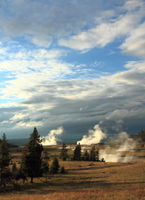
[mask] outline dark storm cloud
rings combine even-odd
[[[51,53],[48,51],[30,52],[27,54],[22,48],[25,40],[44,47],[48,47],[54,39],[56,42],[62,38],[72,37],[72,35],[78,35],[76,42],[77,47],[84,49],[80,36],[84,38],[83,31],[88,30],[85,35],[85,39],[92,43],[88,48],[94,48],[95,41],[101,40],[100,43],[106,45],[111,42],[121,34],[124,38],[120,49],[126,54],[133,51],[135,55],[143,57],[144,53],[144,24],[138,24],[144,14],[142,11],[144,7],[140,6],[141,16],[137,15],[135,11],[138,7],[139,1],[114,1],[107,2],[104,0],[74,0],[70,1],[66,0],[44,0],[40,1],[28,0],[0,0],[0,34],[2,40],[6,41],[18,38],[22,43],[17,41],[15,47],[10,46],[5,55],[6,61],[1,64],[1,71],[12,71],[17,75],[11,79],[3,89],[2,94],[6,98],[10,98],[15,100],[19,99],[22,101],[10,107],[0,109],[1,115],[0,119],[2,128],[12,136],[16,133],[19,138],[26,134],[31,133],[31,129],[35,126],[39,127],[41,134],[47,134],[50,129],[60,126],[64,127],[64,137],[75,139],[87,133],[89,128],[91,128],[98,123],[107,132],[117,132],[125,130],[129,132],[134,132],[144,128],[145,110],[145,60],[139,61],[128,62],[126,66],[126,71],[117,73],[113,75],[100,77],[96,79],[89,80],[66,80],[67,75],[72,75],[77,79],[77,74],[72,74],[76,67],[75,65],[72,70],[70,65],[61,61],[54,62],[54,58],[59,58],[63,55],[62,51],[59,56],[55,52],[51,59],[46,56]],[[18,47],[19,44],[22,51],[10,54],[10,58],[16,57],[13,62],[8,62],[6,54]],[[102,21],[106,24],[98,36],[93,30],[100,31],[100,26]],[[126,4],[123,11],[121,6],[125,2],[135,2],[131,7]],[[128,15],[127,8],[134,11]],[[111,31],[106,34],[106,26]],[[86,67],[86,75],[91,70]],[[108,6],[112,4],[114,9],[112,15],[112,8]],[[118,7],[117,15],[113,14]],[[126,23],[127,18],[131,28]],[[31,62],[32,57],[35,60],[35,62]],[[40,55],[40,60],[35,58]],[[140,41],[140,46],[136,41]],[[47,59],[51,62],[45,62]],[[44,63],[39,61],[45,60]],[[85,77],[79,76],[80,79]],[[23,133],[19,136],[18,133]],[[112,21],[107,20],[108,18]]]
[[[28,114],[20,119],[11,119],[11,123],[15,126],[19,122],[26,123],[37,122],[41,122],[43,126],[40,126],[41,133],[47,134],[50,129],[60,126],[64,126],[64,133],[63,137],[71,138],[75,141],[75,138],[79,138],[83,135],[87,133],[88,129],[93,127],[95,124],[99,123],[103,130],[109,133],[113,133],[122,131],[126,131],[130,133],[134,133],[144,127],[145,111],[145,85],[142,84],[145,73],[143,69],[142,70],[138,68],[139,69],[131,69],[125,72],[88,81],[80,81],[76,80],[72,81],[57,81],[52,84],[50,83],[44,85],[42,90],[42,85],[35,88],[34,95],[32,89],[32,96],[28,100],[20,103],[26,108],[19,113]],[[36,93],[37,88],[39,92],[39,87],[41,87],[41,93]]]

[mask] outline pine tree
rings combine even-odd
[[[47,150],[45,148],[42,153],[42,159],[46,161],[50,160],[49,159],[49,155]]]
[[[74,150],[73,159],[73,160],[77,160],[77,161],[81,160],[81,145],[79,144],[77,144]]]
[[[25,146],[24,147],[22,151],[22,155],[20,167],[19,172],[21,176],[27,178],[28,175],[30,175],[28,169],[29,171],[29,164],[28,159],[29,161],[29,155],[28,146],[27,145]],[[33,179],[30,181],[33,182]]]
[[[96,151],[95,146],[92,146],[92,147],[90,151],[90,161],[96,161]]]
[[[96,153],[96,161],[100,161],[99,154],[99,150],[97,150]]]
[[[60,159],[63,159],[61,160],[66,161],[68,157],[66,146],[63,142],[62,148],[60,154]]]
[[[49,165],[47,161],[46,160],[42,160],[42,164],[41,168],[43,176],[46,178],[46,183],[47,181],[47,179],[49,171]]]
[[[14,176],[16,176],[18,172],[17,166],[15,162],[14,162],[12,166],[12,170],[11,168],[12,174]]]
[[[145,142],[145,130],[141,130],[138,134],[139,137],[142,142]]]
[[[25,146],[22,151],[22,155],[20,167],[20,174],[27,177],[28,173],[27,172],[27,164],[26,166],[27,161],[28,151],[28,146]]]
[[[12,166],[11,172],[12,174],[12,178],[14,181],[15,184],[15,180],[16,181],[19,174],[19,171],[15,162],[14,162]]]
[[[30,178],[31,176],[31,183],[33,183],[33,179],[34,177],[38,177],[41,176],[41,167],[42,161],[41,154],[43,150],[43,148],[41,144],[40,135],[39,136],[38,132],[36,128],[34,128],[33,132],[30,136],[28,146],[27,144],[28,152],[27,151],[26,156],[24,158],[24,168],[26,168],[27,173]]]
[[[45,150],[43,150],[42,155],[42,163],[41,167],[42,175],[45,176],[46,180],[47,183],[47,179],[49,171],[49,162],[48,164],[49,157],[48,152],[45,148]]]
[[[89,154],[87,150],[86,150],[83,155],[83,160],[85,161],[89,161]]]
[[[67,173],[66,172],[65,168],[64,167],[63,165],[60,169],[60,173],[63,174]]]
[[[51,165],[50,170],[50,174],[54,174],[58,173],[59,169],[60,168],[58,159],[55,157],[54,158]]]
[[[6,136],[4,133],[1,141],[0,144],[0,186],[3,186],[1,185],[5,186],[8,175],[9,176],[8,174],[9,170],[8,168],[10,160],[10,156],[8,147],[8,143],[6,137]]]

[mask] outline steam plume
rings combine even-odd
[[[79,143],[85,145],[89,145],[99,143],[102,139],[106,138],[106,134],[102,131],[99,125],[97,123],[97,126],[96,124],[92,130],[89,130],[88,135],[84,135],[82,139],[81,140],[76,143]]]
[[[111,140],[110,144],[104,149],[101,149],[99,152],[99,156],[101,160],[103,157],[106,162],[128,162],[132,160],[133,158],[134,157],[125,154],[124,152],[128,152],[135,148],[136,144],[134,140],[131,138],[129,136],[126,132],[121,132]],[[102,141],[102,139],[106,138],[107,136],[101,129],[99,125],[97,123],[92,130],[89,130],[88,135],[84,135],[82,139],[76,143],[79,143],[83,145],[86,145],[97,144]]]
[[[128,162],[132,160],[134,158],[131,156],[123,156],[123,152],[128,151],[132,151],[132,150],[136,145],[135,141],[131,138],[129,138],[128,134],[125,132],[123,132],[118,134],[117,138],[114,139],[110,142],[116,146],[114,147],[111,146],[113,145],[110,145],[104,149],[100,150],[99,152],[100,158],[105,158],[103,159],[107,162]]]
[[[58,127],[57,129],[53,130],[50,131],[47,136],[45,136],[41,137],[42,141],[42,145],[46,146],[47,145],[57,145],[59,138],[59,137],[63,132],[63,127]]]

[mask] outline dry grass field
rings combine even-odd
[[[145,198],[145,152],[135,152],[135,156],[140,156],[141,158],[132,162],[128,163],[111,163],[103,162],[71,161],[60,161],[60,165],[65,167],[69,173],[65,174],[49,175],[47,180],[47,182],[45,178],[38,178],[34,180],[34,184],[30,184],[28,179],[27,183],[23,184],[19,182],[21,188],[14,189],[0,194],[0,200],[144,200]]]

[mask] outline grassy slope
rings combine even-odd
[[[27,183],[21,187],[21,191],[15,191],[8,193],[4,193],[0,195],[0,200],[62,200],[141,200],[145,199],[145,161],[141,160],[143,161],[132,163],[101,163],[79,162],[75,162],[69,161],[60,163],[64,166],[69,170],[69,173],[65,175],[54,175],[49,177],[46,184],[44,178],[36,179],[34,184]]]

